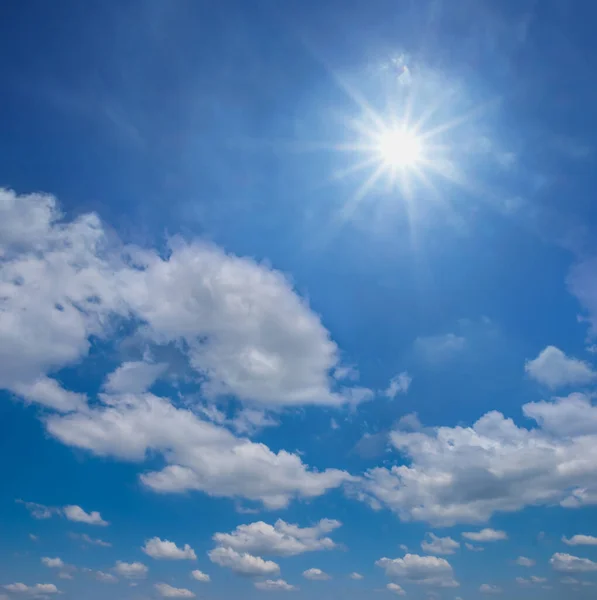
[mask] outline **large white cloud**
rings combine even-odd
[[[179,548],[175,543],[167,540],[161,540],[158,536],[150,539],[146,540],[145,544],[142,549],[143,552],[154,559],[175,560],[196,560],[196,554],[189,544],[185,544],[183,548]]]
[[[527,362],[525,366],[526,372],[537,381],[552,388],[563,386],[578,385],[583,385],[595,380],[597,376],[597,372],[592,367],[589,363],[578,359],[568,357],[559,348],[552,346],[548,346],[534,359]]]
[[[337,547],[334,541],[325,535],[342,525],[339,521],[328,519],[322,519],[315,526],[302,528],[279,519],[272,525],[260,521],[245,525],[240,525],[231,533],[217,533],[212,537],[218,545],[229,547],[239,552],[247,552],[253,554],[267,554],[281,556],[291,556],[311,551],[324,550],[329,550]]]
[[[51,415],[46,422],[47,430],[65,444],[89,450],[100,456],[114,456],[125,460],[142,461],[150,450],[161,452],[170,464],[161,471],[143,474],[142,481],[146,486],[160,492],[178,492],[195,489],[220,497],[242,497],[262,502],[268,508],[282,508],[294,497],[316,497],[352,478],[347,473],[334,469],[318,472],[309,470],[298,455],[282,451],[274,453],[267,446],[236,437],[226,429],[202,420],[189,410],[175,407],[167,400],[148,394],[138,396],[109,397],[112,405],[66,415]]]
[[[454,579],[452,566],[446,559],[433,556],[423,556],[411,554],[407,554],[402,558],[380,558],[375,564],[383,568],[387,577],[391,578],[404,579],[413,583],[437,587],[456,587],[460,584]]]
[[[567,508],[597,503],[597,409],[588,396],[574,394],[548,402],[529,403],[523,406],[523,414],[537,423],[537,427],[529,429],[517,426],[512,420],[495,411],[486,414],[471,426],[439,427],[415,431],[395,430],[390,435],[391,444],[408,460],[407,464],[376,468],[367,472],[358,494],[373,505],[389,507],[406,520],[420,520],[442,525],[449,525],[460,522],[485,522],[498,511],[516,511],[526,506],[560,504]]]
[[[240,575],[250,577],[278,575],[280,571],[279,565],[273,561],[265,560],[260,557],[252,555],[248,553],[241,553],[237,552],[231,548],[217,547],[209,552],[208,555],[211,561],[223,567],[229,568],[234,572]]]

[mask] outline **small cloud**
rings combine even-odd
[[[295,591],[299,589],[296,586],[289,584],[284,580],[280,579],[275,580],[267,579],[269,580],[255,582],[255,587],[260,590],[267,591]]]
[[[155,583],[154,586],[156,590],[162,597],[169,598],[192,598],[196,595],[191,591],[187,589],[183,588],[176,588],[168,584],[164,583]]]
[[[199,570],[193,570],[191,573],[191,577],[200,582],[201,582],[205,583],[210,582],[210,576],[206,574]]]
[[[33,534],[29,534],[29,538],[30,540],[35,542],[39,541],[39,537],[38,536]]]
[[[89,525],[106,526],[110,524],[107,521],[103,520],[99,512],[95,511],[88,513],[79,506],[75,505],[68,505],[63,508],[63,511],[66,518],[71,521],[84,523]]]
[[[354,580],[360,580],[364,579],[364,576],[357,572],[354,572],[350,574],[349,577]]]
[[[454,553],[456,550],[460,548],[460,543],[449,537],[440,538],[431,532],[427,534],[427,538],[421,542],[421,547],[426,553],[431,554],[449,555]]]
[[[117,561],[113,570],[120,575],[125,578],[132,579],[140,579],[146,577],[149,570],[147,566],[142,563],[138,562],[128,563],[120,561]]]
[[[386,585],[386,589],[391,592],[397,595],[405,595],[405,592],[401,586],[395,583],[389,583]]]
[[[387,388],[383,391],[383,395],[389,399],[393,399],[399,394],[403,394],[407,393],[411,383],[413,379],[409,376],[408,372],[404,371],[396,375],[391,379]]]
[[[466,338],[452,333],[442,335],[417,337],[414,343],[415,350],[422,358],[431,363],[441,363],[449,359],[463,351],[466,345]]]
[[[480,593],[491,594],[500,594],[502,593],[502,589],[498,586],[489,584],[482,584],[479,589]]]
[[[580,385],[587,384],[595,380],[597,373],[590,364],[582,360],[568,357],[561,350],[554,346],[548,346],[534,359],[526,362],[525,367],[525,371],[534,379],[540,383],[552,388],[574,385]]]
[[[72,539],[81,541],[87,544],[102,547],[111,547],[112,544],[101,539],[97,538],[92,538],[86,534],[82,534],[70,533],[69,535]]]
[[[162,540],[157,537],[147,540],[142,548],[142,551],[149,556],[155,559],[174,560],[194,560],[197,558],[193,549],[186,543],[183,548],[179,548],[175,543],[167,540]]]
[[[329,580],[330,576],[326,573],[320,569],[316,568],[311,568],[303,571],[303,577],[310,580]]]
[[[467,542],[466,541],[465,546],[469,551],[476,552],[483,552],[484,550],[484,548],[480,546],[476,546]]]
[[[523,556],[519,556],[516,560],[516,564],[523,567],[531,567],[535,566],[536,563],[537,562],[529,558]]]
[[[486,528],[478,532],[463,532],[461,537],[477,542],[492,542],[506,540],[508,539],[508,535],[504,531],[500,531],[488,528]]]
[[[578,534],[568,539],[564,535],[561,540],[566,544],[570,546],[584,545],[588,545],[592,546],[597,545],[597,537],[586,535]]]

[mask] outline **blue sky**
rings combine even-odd
[[[50,2],[6,2],[1,10],[0,237],[0,600],[48,597],[137,600],[166,598],[363,597],[463,600],[486,598],[592,598],[597,580],[597,285],[595,136],[597,91],[593,8],[559,0],[525,1],[200,1]]]

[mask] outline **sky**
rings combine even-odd
[[[563,0],[321,0],[7,1],[0,10],[0,600],[47,598],[113,600],[310,598],[448,600],[594,598],[597,584],[597,183],[597,106],[595,22],[597,7]]]

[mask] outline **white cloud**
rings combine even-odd
[[[52,507],[46,506],[42,504],[31,502],[26,502],[20,499],[16,499],[16,503],[23,504],[30,513],[32,517],[39,520],[43,520],[51,518],[55,514],[59,514],[59,509]]]
[[[33,586],[29,586],[22,583],[14,583],[12,584],[4,585],[3,588],[12,593],[19,593],[30,594],[35,596],[39,596],[49,594],[56,594],[60,592],[54,584],[44,583],[46,584],[36,584]]]
[[[410,554],[406,554],[403,558],[389,559],[391,558],[380,558],[375,564],[381,567],[385,570],[386,576],[390,578],[403,578],[413,583],[438,587],[456,587],[460,584],[454,580],[452,567],[446,559],[433,556],[422,556]]]
[[[462,535],[463,537],[472,541],[479,542],[492,542],[505,540],[509,539],[506,533],[507,532],[495,530],[489,528],[485,528],[480,531],[476,532],[463,532]]]
[[[25,382],[16,382],[11,386],[11,390],[25,400],[31,402],[35,402],[60,412],[68,412],[84,408],[87,398],[84,394],[76,393],[66,390],[54,379],[44,376],[40,376],[39,378]]]
[[[133,394],[146,392],[159,377],[163,374],[167,367],[166,363],[152,364],[142,361],[123,362],[114,372],[108,375],[104,383],[104,388],[108,393],[123,394],[129,393]]]
[[[268,579],[264,581],[258,581],[254,583],[255,587],[260,590],[267,591],[295,591],[298,589],[296,586],[289,584],[284,580],[280,579],[274,580]]]
[[[34,542],[35,542],[39,541],[39,537],[37,535],[29,533],[29,539]]]
[[[535,359],[528,361],[525,366],[526,372],[533,378],[539,382],[551,388],[574,385],[581,385],[589,383],[595,379],[597,375],[589,363],[576,359],[567,357],[561,350],[553,346],[547,346]]]
[[[476,552],[483,552],[484,550],[484,548],[480,546],[476,546],[467,542],[465,542],[465,546],[469,551]]]
[[[199,570],[193,570],[191,573],[191,577],[200,582],[201,582],[205,583],[210,582],[210,576],[203,572]]]
[[[162,597],[171,598],[192,598],[196,595],[191,591],[187,589],[183,588],[176,588],[168,584],[164,583],[157,583],[153,585],[157,591]]]
[[[523,567],[531,567],[535,566],[536,562],[536,561],[527,557],[521,556],[519,556],[516,560],[516,564]]]
[[[402,587],[398,584],[391,582],[386,585],[386,589],[391,592],[397,595],[405,595],[405,592]]]
[[[58,573],[58,577],[61,579],[67,580],[71,580],[73,579],[73,575],[71,573],[64,571]]]
[[[181,492],[187,490],[200,490],[214,496],[241,497],[262,502],[267,508],[283,508],[294,497],[316,497],[352,478],[346,472],[333,469],[317,472],[308,470],[298,455],[281,450],[276,454],[267,447],[236,436],[226,429],[200,419],[188,409],[176,408],[167,400],[146,394],[141,396],[127,396],[112,399],[114,405],[63,416],[53,415],[45,421],[49,432],[68,445],[88,449],[101,456],[113,456],[132,461],[142,461],[150,450],[161,452],[171,464],[161,471],[147,473],[141,476],[142,483],[154,490],[162,492]]]
[[[270,576],[279,574],[280,570],[279,565],[272,561],[266,560],[248,553],[241,553],[237,552],[231,548],[218,547],[207,553],[211,561],[223,567],[229,568],[237,574],[249,577],[262,576]]]
[[[350,574],[349,577],[354,580],[360,580],[364,579],[364,576],[361,574],[357,572],[354,572]]]
[[[320,569],[316,568],[311,568],[303,571],[303,577],[310,580],[329,580],[330,576],[326,573]]]
[[[555,553],[551,558],[549,562],[553,569],[562,572],[592,572],[597,571],[597,563],[587,558],[581,558],[565,553]]]
[[[43,557],[42,556],[41,561],[43,565],[49,568],[56,568],[60,569],[64,567],[65,563],[59,557],[55,558]]]
[[[462,351],[466,345],[466,339],[453,333],[449,333],[444,335],[417,337],[414,344],[415,350],[426,360],[433,363],[444,362]]]
[[[103,520],[99,512],[93,511],[90,513],[85,512],[81,507],[74,505],[64,506],[63,511],[66,518],[71,521],[85,523],[90,525],[105,526],[110,524],[104,520]]]
[[[578,585],[580,582],[576,579],[568,576],[563,578],[559,581],[563,584],[568,585]]]
[[[114,569],[117,573],[123,577],[130,579],[140,579],[146,577],[149,570],[147,566],[142,563],[138,562],[128,563],[120,561],[117,561]]]
[[[398,374],[391,379],[387,388],[382,394],[388,398],[393,399],[399,394],[407,392],[410,386],[412,379],[406,371]]]
[[[253,554],[267,554],[279,556],[291,556],[311,551],[335,549],[337,546],[331,538],[325,535],[341,526],[339,521],[328,519],[322,519],[315,526],[302,528],[279,519],[272,525],[260,521],[245,525],[240,525],[231,533],[217,533],[212,537],[218,545],[229,547],[239,552],[247,552]]]
[[[489,584],[482,584],[479,589],[480,593],[491,594],[501,594],[503,590],[499,587],[495,585]]]
[[[142,547],[142,551],[146,554],[155,559],[176,560],[182,560],[187,559],[192,560],[196,560],[196,555],[193,549],[186,543],[183,548],[179,548],[175,543],[167,540],[161,540],[158,536],[150,539],[146,540],[144,547]]]
[[[101,547],[111,547],[112,544],[101,539],[97,538],[92,538],[86,534],[81,534],[71,533],[69,534],[72,539],[79,540],[90,545],[93,545]]]
[[[103,583],[116,583],[118,582],[118,578],[111,574],[100,571],[96,571],[94,575],[97,580]]]
[[[564,535],[561,540],[566,544],[571,546],[584,545],[597,545],[597,537],[592,536],[588,535],[577,534],[568,539]]]
[[[422,550],[430,554],[434,554],[449,555],[454,553],[460,547],[460,543],[449,537],[440,538],[431,532],[427,534],[427,538],[421,542],[421,546]]]
[[[389,442],[404,456],[403,464],[369,469],[358,488],[356,496],[378,507],[384,506],[393,510],[404,520],[426,521],[438,525],[485,522],[496,512],[514,512],[526,507],[559,504],[564,507],[573,508],[597,503],[597,457],[593,451],[597,443],[597,409],[589,397],[579,393],[547,402],[528,403],[521,408],[525,416],[535,421],[538,426],[528,429],[520,427],[497,411],[487,413],[471,426],[423,428],[412,432],[400,427],[389,434]]]

